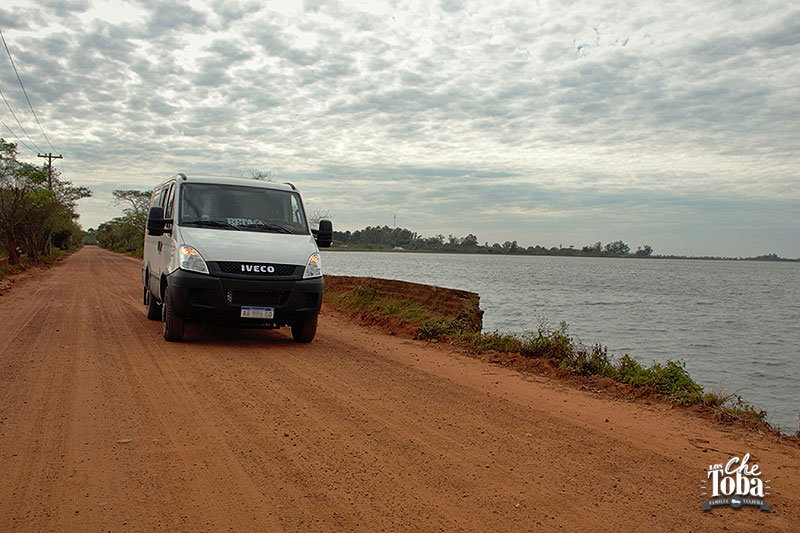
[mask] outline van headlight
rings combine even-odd
[[[179,249],[179,254],[180,268],[184,270],[198,272],[208,274],[209,272],[206,264],[200,253],[190,246],[182,245]]]
[[[322,276],[321,262],[319,253],[314,252],[310,257],[308,261],[304,271],[303,278],[311,278],[318,277]]]

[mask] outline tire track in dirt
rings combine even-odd
[[[183,353],[192,349],[190,344],[166,344],[158,337],[159,325],[147,320],[141,312],[141,306],[131,306],[133,294],[124,294],[125,298],[116,299],[109,309],[108,338],[117,341],[117,354],[143,412],[143,418],[149,426],[156,426],[162,450],[173,473],[171,477],[180,480],[180,486],[166,486],[184,507],[183,514],[205,517],[200,521],[210,530],[228,529],[247,530],[257,525],[268,530],[280,530],[279,523],[271,508],[265,505],[270,499],[256,489],[222,441],[213,421],[209,419],[203,406],[199,405],[192,387],[188,386],[185,373],[174,368],[170,359],[174,352]],[[197,490],[186,491],[186,485]]]

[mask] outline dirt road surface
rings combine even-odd
[[[146,320],[141,300],[139,261],[87,246],[56,267],[19,281],[0,301],[0,531],[647,531],[800,531],[800,448],[770,439],[720,427],[669,406],[624,402],[534,376],[527,376],[466,357],[451,348],[386,335],[354,325],[344,316],[324,311],[317,338],[310,346],[292,343],[290,332],[188,328],[186,343],[166,343],[160,336],[160,324]],[[701,484],[708,466],[749,452],[770,483],[770,514],[754,508],[702,510]]]

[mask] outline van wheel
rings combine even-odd
[[[156,300],[148,288],[145,288],[145,293],[144,300],[145,298],[146,315],[149,320],[162,320],[162,307],[160,303]]]
[[[163,336],[166,341],[173,342],[179,341],[183,338],[184,332],[184,320],[176,311],[169,291],[167,288],[162,308],[162,326]]]
[[[301,343],[309,343],[314,339],[317,328],[318,317],[315,314],[314,316],[298,323],[292,324],[291,329],[294,341]]]

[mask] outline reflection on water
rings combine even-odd
[[[535,329],[543,318],[552,325],[567,321],[570,333],[586,344],[597,342],[607,345],[611,354],[627,353],[646,364],[667,359],[683,359],[692,377],[708,389],[719,388],[742,395],[745,400],[769,412],[769,421],[789,432],[797,430],[800,401],[800,264],[767,262],[628,259],[352,252],[324,251],[322,260],[326,273],[396,279],[479,292],[486,330],[522,331]]]

